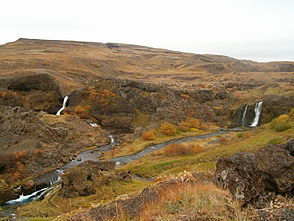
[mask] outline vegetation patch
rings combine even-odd
[[[290,122],[289,124],[290,119],[288,115],[286,114],[284,114],[272,120],[272,122],[270,124],[270,128],[275,131],[278,132],[284,131],[290,129],[291,127]]]
[[[160,152],[166,156],[167,156],[186,155],[191,154],[199,153],[205,150],[204,149],[204,148],[198,144],[194,144],[178,143],[174,143],[176,144],[171,144],[164,148],[164,149]]]

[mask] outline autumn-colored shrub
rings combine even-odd
[[[179,123],[179,129],[182,131],[186,132],[190,130],[192,129],[190,128],[200,129],[201,125],[201,123],[198,119],[194,118],[187,118],[186,120]]]
[[[17,151],[12,154],[17,158],[15,159],[19,159],[25,156],[27,152],[28,151]]]
[[[148,132],[143,132],[142,135],[143,140],[154,140],[155,136],[154,131],[146,131]]]
[[[278,132],[284,131],[292,127],[291,126],[289,123],[289,116],[286,114],[284,114],[272,120],[272,122],[270,124],[270,128],[275,131]]]
[[[108,90],[104,89],[99,91],[93,86],[89,86],[87,89],[87,95],[88,93],[90,103],[93,103],[94,100],[98,100],[100,104],[106,104],[110,101],[108,100],[116,96],[116,94]]]
[[[166,147],[163,150],[163,154],[167,156],[185,155],[190,154],[198,153],[203,151],[204,149],[203,147],[198,144],[194,144],[190,145],[185,143],[177,143],[173,144],[170,144]]]
[[[37,150],[34,150],[34,153],[37,155],[42,155],[43,154],[43,150],[39,149],[35,149]]]
[[[175,135],[177,132],[177,127],[174,125],[170,123],[166,122],[162,124],[161,123],[159,130],[159,132],[165,135]]]
[[[90,102],[93,102],[95,100],[99,93],[97,92],[94,86],[90,86],[87,88],[87,92],[89,97]]]

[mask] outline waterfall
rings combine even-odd
[[[254,108],[255,113],[255,117],[251,125],[249,126],[252,127],[256,127],[258,124],[260,117],[260,116],[262,109],[262,103],[264,102],[257,102],[255,106],[255,110]]]
[[[11,205],[15,204],[24,203],[24,202],[32,200],[32,199],[42,192],[48,189],[49,188],[44,188],[27,195],[23,195],[23,193],[20,195],[18,199],[12,200],[9,201],[5,203],[7,205]]]
[[[111,140],[111,145],[113,145],[115,140],[114,139],[112,135],[109,136]]]
[[[246,115],[248,107],[248,106],[247,104],[244,110],[244,112],[242,118],[242,126],[244,126],[246,122],[245,123],[246,119]]]
[[[67,103],[68,97],[69,96],[65,96],[63,101],[63,105],[61,109],[56,113],[56,115],[60,115],[61,113],[65,108]]]

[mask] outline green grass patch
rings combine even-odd
[[[220,158],[228,157],[233,155],[239,152],[254,152],[261,148],[265,146],[273,139],[277,137],[281,137],[285,141],[290,138],[294,136],[294,132],[293,128],[282,132],[277,132],[270,129],[268,125],[266,125],[259,128],[255,128],[252,132],[251,136],[247,138],[238,139],[235,134],[235,139],[231,141],[227,144],[220,144],[215,146],[209,147],[203,152],[196,154],[187,155],[183,156],[179,156],[167,157],[154,154],[150,154],[138,160],[125,165],[120,168],[122,170],[130,170],[131,172],[143,177],[155,177],[167,171],[179,171],[187,169],[199,168],[207,166],[207,170],[211,165],[211,169],[216,161]],[[224,135],[219,137],[220,138],[228,135]]]

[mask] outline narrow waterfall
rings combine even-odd
[[[245,123],[246,119],[246,115],[248,107],[248,105],[246,105],[246,106],[243,113],[242,120],[242,126],[244,126],[246,122]]]
[[[68,97],[69,96],[65,96],[63,101],[63,105],[61,109],[56,113],[56,115],[60,115],[61,113],[65,108],[67,103]]]
[[[115,141],[112,135],[109,136],[111,140],[111,145],[113,145]]]
[[[251,125],[249,126],[251,127],[255,127],[257,126],[259,122],[260,116],[262,109],[262,103],[264,102],[257,102],[255,106],[255,117]]]

